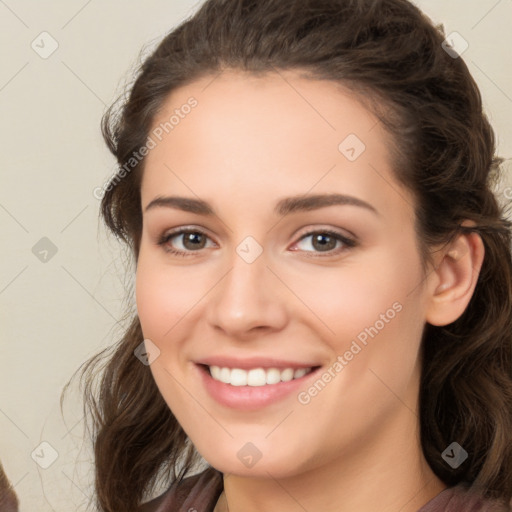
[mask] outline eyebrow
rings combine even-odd
[[[335,205],[349,205],[364,208],[372,212],[377,215],[381,214],[370,204],[356,197],[342,194],[333,193],[331,194],[322,194],[303,196],[296,196],[284,198],[278,201],[274,209],[275,214],[282,216],[299,211],[309,211]],[[215,211],[209,203],[203,200],[177,196],[158,196],[151,201],[146,207],[144,211],[146,212],[157,207],[162,207],[173,208],[200,215],[211,216],[215,215]]]

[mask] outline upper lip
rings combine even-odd
[[[196,364],[221,367],[245,369],[263,368],[267,369],[272,368],[280,368],[278,369],[291,368],[295,369],[304,368],[308,368],[320,366],[318,363],[306,363],[275,358],[263,357],[254,357],[241,359],[225,356],[213,356],[200,359],[195,361]]]

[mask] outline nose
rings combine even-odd
[[[235,252],[230,261],[231,268],[216,286],[209,295],[207,318],[209,323],[214,329],[222,331],[225,335],[239,339],[246,339],[251,336],[278,331],[284,328],[288,321],[285,291],[283,285],[271,270],[267,269],[265,253],[261,254],[255,261],[248,263]]]

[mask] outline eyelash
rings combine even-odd
[[[325,253],[317,251],[303,251],[307,254],[310,253],[314,253],[314,255],[309,254],[308,257],[326,257],[335,255],[344,250],[356,247],[359,243],[354,239],[348,238],[335,231],[327,229],[319,230],[310,231],[302,235],[296,243],[297,243],[310,236],[318,234],[327,235],[341,242],[346,247],[327,251]],[[191,233],[199,234],[209,238],[207,234],[200,229],[185,229],[181,228],[181,229],[168,233],[164,233],[159,239],[157,244],[162,247],[165,252],[178,256],[184,257],[191,256],[195,252],[201,252],[199,251],[183,251],[172,248],[167,245],[171,239],[180,235]]]

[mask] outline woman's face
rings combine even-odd
[[[304,79],[291,71],[257,77],[225,70],[220,76],[204,78],[173,92],[154,122],[141,188],[143,227],[136,281],[137,308],[149,352],[156,346],[160,352],[150,367],[157,385],[170,408],[204,459],[222,472],[245,475],[282,477],[339,461],[390,444],[395,447],[411,437],[417,425],[416,407],[420,367],[418,353],[426,312],[426,288],[415,237],[412,195],[393,178],[389,138],[376,118],[349,94],[331,82]]]

